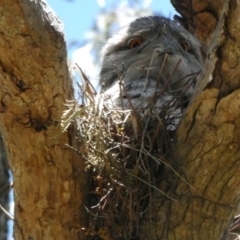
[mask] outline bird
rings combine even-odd
[[[139,226],[142,217],[147,211],[156,187],[152,188],[163,178],[162,172],[165,166],[163,163],[172,143],[173,135],[182,113],[182,109],[186,108],[194,93],[194,89],[199,75],[203,68],[204,56],[201,42],[184,28],[179,21],[160,16],[147,16],[136,19],[109,38],[102,50],[102,61],[99,78],[100,76],[101,93],[104,99],[104,105],[98,98],[96,111],[100,105],[101,112],[108,125],[102,132],[109,131],[110,133],[107,138],[101,137],[104,141],[102,145],[107,144],[108,150],[103,152],[117,156],[117,160],[111,162],[109,166],[119,166],[115,174],[109,174],[117,177],[113,184],[113,190],[116,182],[121,182],[123,189],[118,188],[110,202],[116,201],[115,206],[121,206],[121,210],[117,210],[108,216],[116,214],[117,218],[112,219],[113,224],[124,222],[125,229],[126,239],[140,239],[139,234],[140,230]],[[109,136],[114,137],[109,142]],[[130,189],[134,189],[129,195]],[[112,172],[115,167],[111,167]]]
[[[199,73],[202,69],[204,60],[203,48],[199,40],[184,28],[179,21],[170,19],[162,16],[149,16],[138,18],[121,29],[121,30],[108,40],[102,51],[102,63],[100,73],[100,80],[101,90],[105,93],[106,97],[111,103],[111,108],[122,108],[127,109],[131,108],[140,109],[153,104],[156,108],[161,109],[168,102],[172,99],[179,99],[178,104],[189,101],[194,93],[194,89]]]

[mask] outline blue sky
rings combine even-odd
[[[114,4],[118,3],[121,1],[111,0],[89,0],[85,1],[81,0],[46,0],[47,2],[55,12],[64,24],[64,26],[67,42],[68,43],[73,40],[83,41],[85,33],[92,27],[96,16],[101,9],[99,3],[103,2],[107,3],[105,7],[109,7]],[[170,0],[147,0],[152,3],[150,3],[150,8],[155,12],[164,14],[164,16],[171,17],[176,13],[173,7],[170,3]]]

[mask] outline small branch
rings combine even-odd
[[[6,214],[9,219],[14,220],[14,218],[6,209],[5,211],[5,207],[4,209],[0,203],[0,209]]]

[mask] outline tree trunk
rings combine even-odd
[[[239,80],[240,70],[238,66],[240,51],[240,26],[238,20],[240,12],[240,5],[235,1],[171,1],[182,14],[188,24],[195,27],[195,34],[206,43],[207,57],[204,71],[205,75],[198,84],[195,97],[188,109],[178,128],[175,143],[175,150],[169,160],[176,165],[175,169],[184,176],[188,184],[169,171],[165,171],[166,176],[160,187],[177,201],[170,200],[161,196],[157,197],[152,205],[150,217],[152,224],[146,227],[151,229],[151,239],[227,239],[229,226],[234,216],[239,209],[240,189],[240,180],[239,176],[240,168],[240,152],[239,148],[240,142],[240,99]],[[158,219],[155,223],[152,219]]]
[[[1,17],[0,30],[0,125],[4,138],[10,164],[14,177],[15,219],[14,223],[15,227],[14,234],[15,239],[79,239],[78,232],[85,219],[82,200],[85,185],[83,175],[84,166],[79,156],[64,144],[74,146],[74,139],[73,128],[64,133],[61,132],[60,124],[62,112],[65,108],[64,103],[66,99],[73,99],[72,79],[70,75],[62,26],[54,14],[44,2],[24,0],[2,0],[0,4]]]

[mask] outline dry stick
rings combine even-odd
[[[81,76],[83,76],[83,79],[85,82],[86,83],[91,87],[91,89],[96,96],[97,93],[95,89],[91,83],[88,78],[77,63],[75,63],[77,67],[77,68],[79,71]]]
[[[170,83],[172,79],[172,77],[176,71],[181,61],[181,59],[179,60],[171,74],[167,80],[164,86],[160,92],[157,91],[160,79],[168,57],[168,56],[167,52],[164,56],[163,63],[162,61],[161,67],[159,72],[159,76],[156,83],[156,88],[152,100],[153,98],[153,103],[156,103],[157,99],[156,94],[160,95],[164,93],[167,87]],[[160,50],[155,48],[154,53],[152,56],[149,68],[151,68],[151,66],[155,52]],[[143,91],[144,92],[147,82],[146,80],[145,85]],[[154,139],[155,142],[156,137],[156,133]],[[149,73],[148,71],[147,78]]]
[[[67,144],[64,145],[69,148],[79,154],[84,160],[90,164],[92,164],[84,154],[73,147]]]
[[[97,212],[96,214],[92,213],[84,204],[84,207],[88,213],[95,217],[96,218],[100,218],[107,219],[107,217],[103,216],[99,216]]]
[[[82,86],[77,82],[78,83],[76,83],[79,88],[80,88],[83,93],[85,93],[85,92]],[[90,103],[94,103],[94,99],[92,97],[91,95],[91,98],[89,97],[86,98],[92,102]]]
[[[141,156],[141,154],[143,151],[144,148],[145,150],[144,145],[145,145],[144,142],[144,137],[142,136],[145,136],[145,132],[147,131],[147,127],[149,123],[150,117],[149,119],[148,117],[147,122],[146,124],[142,135],[141,138],[142,142],[141,140],[141,149],[138,151],[140,152],[139,156],[137,160],[137,163],[139,163]],[[144,162],[142,165],[146,172],[145,171],[146,175],[148,172],[145,166],[144,167]],[[140,166],[139,164],[139,167],[141,170]]]
[[[158,122],[156,131],[155,132],[151,140],[151,148],[153,146],[155,142],[160,130],[162,127],[162,123]]]
[[[14,218],[8,211],[3,208],[1,204],[0,205],[0,209],[6,214],[9,219],[14,220]]]
[[[190,81],[193,79],[189,79],[184,86],[178,89],[170,91],[173,92],[171,93],[178,92],[180,89],[185,88],[185,93],[193,83]],[[184,79],[189,77],[194,76],[193,78],[196,79],[200,73],[200,71],[197,72],[188,74],[185,76],[177,80],[175,83],[178,81],[180,81]]]
[[[77,82],[76,82],[78,87],[80,88],[86,97],[90,102],[94,104],[96,102],[94,101],[97,94],[96,90],[95,89],[91,83],[88,78],[82,70],[80,66],[78,64],[74,64],[76,65],[76,70],[79,75],[80,75],[86,86],[86,90],[84,91],[81,85]],[[104,108],[106,108],[105,104],[103,104]],[[88,94],[88,95],[86,94],[87,92]]]
[[[156,84],[156,90],[158,88],[162,73],[166,63],[168,57],[168,53],[167,52],[164,56],[163,62],[162,62],[158,77]]]
[[[153,53],[151,59],[148,70],[152,70],[151,69],[152,67],[151,66],[154,58],[154,54],[157,52],[161,52],[159,48],[156,48]],[[146,88],[149,74],[149,71],[147,73],[145,84],[143,88],[142,94],[143,94]],[[166,54],[165,57],[167,54],[166,52]]]
[[[129,207],[129,211],[130,211],[129,215],[130,219],[130,232],[132,232],[132,231],[133,225],[132,227],[133,224],[131,220],[132,220],[132,204],[133,206],[132,199],[132,193],[130,192]]]
[[[164,68],[168,57],[168,53],[167,52],[164,56],[163,62],[162,62],[158,77],[157,81],[156,82],[156,86],[154,94],[152,98],[153,100],[154,105],[157,101],[157,95],[159,84],[161,77]]]
[[[137,176],[135,176],[130,173],[128,174],[131,175],[135,178],[136,178],[142,182],[156,190],[168,198],[172,200],[177,202],[177,200],[173,198],[172,198],[158,188],[142,179]]]
[[[127,97],[128,101],[130,105],[131,110],[133,110],[134,114],[135,116],[136,114],[135,107],[133,105],[131,101],[131,98],[130,98],[126,89],[123,83],[122,87],[123,85],[123,89]]]
[[[137,131],[140,132],[140,125],[138,121],[137,122],[138,118],[137,117],[138,115],[136,111],[134,106],[133,105],[131,101],[131,98],[130,98],[126,89],[123,83],[122,87],[123,85],[123,89],[127,97],[130,107],[131,108],[133,117],[136,119]]]
[[[115,65],[114,65],[116,69],[119,79],[119,87],[121,99],[122,110],[124,114],[125,113],[124,111],[123,98],[123,94],[121,86],[122,86],[125,93],[127,97],[130,107],[134,114],[132,115],[137,116],[135,109],[133,106],[132,101],[131,103],[131,98],[130,98],[126,89],[122,78],[118,70],[118,67]]]
[[[122,111],[124,111],[123,97],[122,86],[123,88],[123,89],[126,95],[131,108],[133,112],[133,116],[137,116],[136,111],[135,113],[135,108],[134,108],[127,92],[126,88],[125,88],[123,80],[118,70],[118,67],[115,65],[114,65],[116,69],[119,79],[119,87],[121,99]],[[125,148],[123,148],[123,153],[124,151],[123,155],[124,157],[123,161],[126,162],[125,159]],[[124,120],[124,114],[121,115],[122,119],[122,123]],[[124,136],[123,136],[121,144],[122,144],[125,137],[125,133]],[[139,125],[138,123],[137,121],[137,125]]]
[[[165,162],[157,158],[152,155],[145,149],[144,149],[143,153],[149,156],[150,157],[158,163],[159,163],[159,161],[165,165],[166,166],[170,168],[181,180],[194,189],[195,189],[192,185],[185,180],[175,169]],[[123,146],[136,151],[139,151],[139,149],[134,148],[127,145],[128,144],[124,144],[121,146]]]
[[[174,74],[176,71],[179,65],[182,60],[180,59],[177,63],[174,69],[171,74],[168,78],[165,84],[159,93],[160,95],[164,93],[165,92],[167,87],[170,83]]]
[[[95,89],[85,74],[82,70],[80,66],[77,64],[76,63],[76,68],[77,72],[82,78],[82,79],[84,82],[87,87],[88,85],[88,89],[87,89],[90,94],[87,97],[87,99],[91,101],[91,103],[95,103],[94,99],[96,99],[93,97],[97,95],[97,93]],[[80,84],[77,82],[78,87],[83,91],[81,92],[85,92]],[[104,102],[103,105],[103,106],[105,110],[108,110],[108,108]],[[110,116],[111,120],[113,119]],[[90,85],[90,89],[89,87]]]
[[[114,64],[116,70],[119,80],[119,87],[121,99],[122,110],[124,110],[123,100],[123,96],[121,86],[121,85],[125,86],[124,85],[122,82],[122,78],[118,70],[118,68],[116,64]]]
[[[240,217],[239,219],[240,215],[238,215],[234,217],[235,222],[230,226],[229,232],[232,233],[238,233],[239,235],[239,233],[236,229],[238,226],[239,228],[240,222]]]

